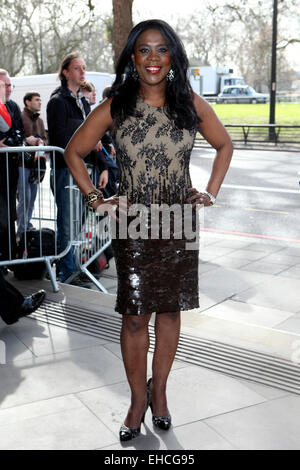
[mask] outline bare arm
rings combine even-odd
[[[203,136],[216,150],[216,155],[213,164],[211,175],[206,188],[207,191],[216,197],[229,167],[233,151],[233,145],[230,137],[223,125],[219,120],[214,111],[208,103],[198,95],[194,94],[194,103],[197,114],[201,121],[199,125],[199,130]],[[196,196],[196,191],[194,187],[192,190],[194,195],[190,200],[199,198],[199,192]],[[202,198],[201,202],[205,201],[205,205],[209,205],[209,201]]]
[[[215,148],[217,152],[214,161],[211,176],[206,189],[215,196],[217,195],[221,185],[229,167],[231,161],[233,150],[232,142],[230,137],[223,125],[219,120],[211,106],[203,99],[197,95],[195,95],[194,103],[198,115],[202,121],[199,126],[199,129],[204,138]]]
[[[89,176],[85,165],[83,161],[84,157],[90,153],[95,147],[108,128],[113,127],[113,121],[110,112],[110,108],[111,100],[106,100],[92,111],[82,125],[77,130],[68,144],[64,153],[64,158],[76,182],[83,194],[87,194],[95,189]]]

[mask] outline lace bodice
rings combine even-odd
[[[133,203],[141,203],[148,206],[152,203],[159,204],[185,203],[187,196],[187,188],[191,187],[191,182],[189,170],[190,157],[197,129],[192,130],[180,129],[165,115],[164,108],[151,106],[138,97],[137,104],[138,117],[129,117],[122,124],[118,126],[115,132],[115,140],[117,156],[120,172],[120,182],[118,195],[124,195]]]

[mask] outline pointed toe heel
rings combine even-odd
[[[140,427],[138,428],[130,428],[126,426],[123,424],[120,429],[119,434],[120,441],[122,441],[122,442],[131,440],[136,437],[140,434]]]
[[[153,414],[152,419],[152,421],[154,425],[160,429],[167,431],[171,426],[171,417],[170,415],[162,416],[154,416]]]
[[[170,414],[163,416],[154,416],[153,413],[153,409],[151,396],[150,391],[150,384],[152,380],[152,378],[150,378],[147,383],[147,391],[148,401],[152,414],[152,421],[154,425],[160,429],[164,430],[166,431],[170,429],[171,425],[171,418]]]
[[[120,427],[119,436],[121,442],[132,440],[134,438],[139,436],[140,432],[140,426],[137,428],[130,428],[128,427],[124,424]],[[145,419],[146,412],[149,406],[149,402],[148,395],[147,393],[147,401],[146,408],[141,419],[141,424],[144,423]]]

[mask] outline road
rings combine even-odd
[[[215,206],[205,209],[204,226],[206,230],[211,230],[250,234],[259,238],[278,239],[289,241],[293,240],[300,245],[300,189],[299,185],[300,175],[300,153],[269,151],[241,150],[235,150],[230,168],[218,196]],[[193,186],[199,189],[205,189],[211,169],[215,151],[208,149],[195,149],[192,155],[190,167]]]

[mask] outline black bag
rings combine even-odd
[[[34,184],[38,184],[42,182],[45,176],[46,170],[46,157],[45,153],[41,152],[36,152],[34,159],[33,165],[29,178],[29,183]]]
[[[27,258],[33,258],[43,256],[50,256],[55,254],[55,233],[52,229],[46,228],[42,228],[41,231],[33,229],[26,231],[27,253]],[[47,270],[45,262],[35,262],[30,264],[30,269],[28,264],[21,264],[15,265],[13,269],[15,277],[20,280],[39,279],[44,279]],[[24,258],[25,246],[25,235],[23,232],[17,250],[17,258],[21,259]],[[40,252],[40,236],[41,238],[41,243],[42,249]]]

